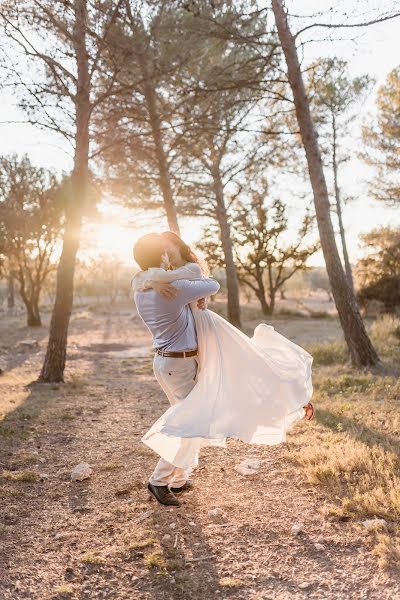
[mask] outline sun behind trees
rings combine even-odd
[[[251,112],[263,96],[263,87],[278,76],[276,40],[273,32],[265,32],[266,20],[255,15],[250,18],[243,11],[242,3],[211,7],[207,2],[200,3],[194,12],[180,2],[163,4],[163,11],[150,8],[147,27],[140,11],[122,13],[117,34],[111,38],[112,59],[118,66],[119,91],[117,104],[112,101],[104,104],[98,130],[98,143],[106,148],[102,156],[112,188],[124,197],[128,206],[144,209],[163,205],[171,230],[179,230],[175,214],[195,216],[206,215],[217,222],[223,251],[227,283],[229,320],[237,326],[241,325],[238,278],[231,245],[229,205],[232,190],[239,178],[251,165],[262,145],[247,146],[245,133],[251,126]],[[240,27],[243,36],[260,39],[268,56],[261,55],[257,47],[250,44],[232,43],[232,27]],[[175,33],[171,40],[171,27]]]
[[[76,256],[79,249],[82,219],[90,210],[89,203],[91,122],[100,104],[114,92],[112,75],[104,69],[104,57],[107,52],[107,36],[119,10],[120,3],[103,6],[94,1],[80,0],[68,2],[40,0],[33,2],[26,0],[20,2],[10,1],[4,6],[0,15],[3,29],[12,46],[12,52],[8,46],[6,67],[8,76],[20,99],[20,104],[26,112],[31,123],[51,130],[67,140],[73,152],[73,166],[65,201],[65,217],[62,249],[58,267],[56,294],[50,329],[48,346],[39,380],[49,382],[63,381],[65,365],[69,322],[73,303],[73,285]]]

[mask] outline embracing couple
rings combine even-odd
[[[132,284],[138,313],[152,334],[154,351],[154,372],[171,405],[143,437],[142,441],[161,456],[148,482],[148,490],[162,505],[181,506],[177,495],[193,486],[190,476],[198,461],[201,447],[209,445],[225,446],[228,436],[248,443],[274,445],[285,441],[287,432],[300,418],[310,420],[315,412],[312,405],[311,355],[264,323],[257,326],[251,339],[217,314],[207,309],[208,297],[217,293],[220,287],[217,281],[209,277],[207,266],[178,235],[172,232],[148,234],[139,239],[134,248],[134,258],[142,270],[133,279]]]

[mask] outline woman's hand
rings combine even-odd
[[[203,298],[199,300],[198,301],[197,305],[198,309],[202,310],[206,310],[208,306],[208,298]]]
[[[177,297],[178,289],[169,283],[165,282],[155,281],[148,281],[146,287],[152,288],[164,298],[168,300],[171,300]]]

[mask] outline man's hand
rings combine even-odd
[[[160,294],[164,299],[171,300],[177,297],[178,291],[179,290],[169,283],[163,282],[152,281],[148,283],[150,283],[152,288]]]
[[[198,299],[197,307],[202,310],[206,310],[208,306],[208,298],[203,298],[199,300]]]

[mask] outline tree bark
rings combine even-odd
[[[35,303],[33,299],[32,299],[34,295],[31,289],[29,295],[25,286],[25,280],[22,273],[22,269],[20,269],[18,278],[19,284],[19,292],[22,300],[26,308],[27,320],[27,326],[38,327],[42,325],[38,306]]]
[[[139,51],[139,62],[141,67],[144,85],[144,94],[148,111],[155,149],[155,153],[159,172],[159,183],[163,198],[164,206],[170,231],[180,234],[176,208],[171,187],[169,171],[166,155],[164,149],[160,118],[157,108],[156,97],[147,65],[145,54]]]
[[[7,280],[7,305],[9,310],[13,309],[15,306],[15,293],[14,278],[13,276],[9,276]]]
[[[321,155],[314,126],[311,117],[309,103],[305,90],[294,38],[289,28],[283,0],[272,0],[272,7],[275,17],[279,37],[285,57],[288,73],[288,78],[292,91],[300,132],[306,155],[310,179],[312,187],[321,244],[328,274],[336,306],[341,324],[349,351],[352,364],[358,367],[371,367],[380,364],[379,358],[367,334],[353,293],[348,284],[341,262],[337,247],[331,219],[329,199],[326,182],[322,166]]]
[[[39,323],[40,325],[42,324],[40,314],[39,301],[37,297],[33,300],[33,309],[36,319]]]
[[[27,311],[27,325],[29,326],[36,327],[40,327],[42,324],[40,314],[37,307],[32,303],[25,303],[25,304]]]
[[[342,213],[340,194],[339,188],[335,184],[335,196],[337,211],[339,227],[340,235],[341,239],[344,262],[345,269],[348,283],[352,291],[354,292],[354,284],[352,270],[349,258],[343,222]]]
[[[274,312],[275,308],[275,301],[276,295],[275,297],[275,292],[270,292],[270,298],[269,309],[269,313],[271,316]]]
[[[265,287],[263,279],[263,275],[259,267],[256,265],[256,275],[258,291],[257,290],[256,294],[260,302],[262,313],[267,316],[271,314],[270,307],[266,299],[266,294]]]
[[[216,215],[220,228],[222,249],[223,249],[226,274],[227,284],[228,308],[228,320],[237,327],[241,328],[241,318],[239,297],[240,293],[239,283],[233,253],[228,216],[225,204],[224,193],[218,164],[215,160],[212,167],[213,184],[216,201]]]
[[[271,315],[271,311],[265,297],[265,294],[260,291],[259,291],[255,293],[260,303],[261,308],[263,315],[267,316]]]
[[[354,294],[354,285],[351,266],[348,253],[342,214],[342,210],[340,192],[338,181],[337,147],[336,134],[336,124],[334,115],[332,115],[333,143],[333,157],[332,155],[335,198],[340,234],[341,240],[345,270],[349,286]]]
[[[39,380],[45,382],[62,382],[64,378],[68,330],[73,301],[73,285],[76,256],[79,247],[82,212],[86,201],[88,180],[89,128],[89,121],[91,108],[89,95],[90,89],[90,82],[86,42],[87,0],[75,0],[74,5],[75,22],[74,27],[74,45],[77,68],[77,86],[75,100],[76,129],[75,140],[74,166],[71,178],[70,193],[67,201],[65,227],[63,246],[57,273],[56,291],[55,302],[51,319],[49,339],[45,358]]]

